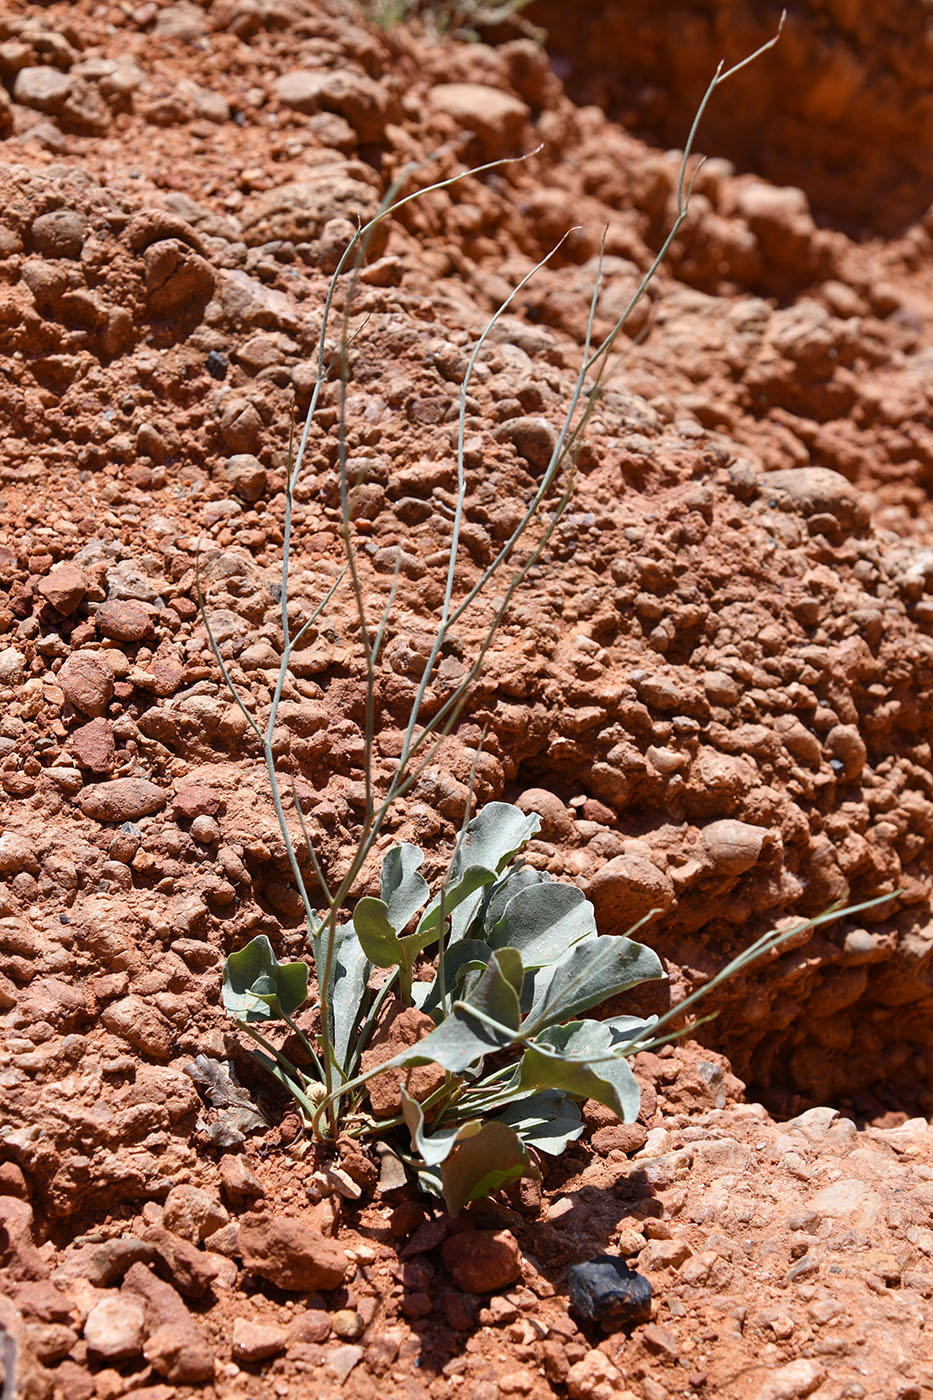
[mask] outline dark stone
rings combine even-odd
[[[602,1255],[574,1267],[569,1271],[568,1284],[570,1300],[577,1313],[586,1321],[598,1323],[606,1333],[649,1321],[652,1290],[649,1281],[635,1270],[628,1267],[619,1256]]]
[[[227,358],[223,353],[213,350],[206,356],[205,366],[206,370],[209,375],[217,380],[222,380],[226,377],[228,365]]]

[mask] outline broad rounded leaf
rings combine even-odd
[[[397,933],[389,920],[387,905],[383,900],[372,896],[365,896],[358,901],[353,914],[353,924],[356,935],[367,958],[377,967],[396,967],[402,960],[402,945]]]
[[[229,956],[224,964],[222,997],[226,1011],[237,1019],[248,1021],[271,1021],[292,1015],[307,1000],[308,968],[304,962],[278,963],[267,935],[259,935],[243,948]]]
[[[558,1089],[545,1089],[522,1098],[506,1107],[494,1120],[506,1123],[515,1130],[523,1144],[554,1156],[560,1155],[570,1142],[580,1137],[584,1130],[583,1119],[576,1102]]]
[[[460,1131],[460,1125],[454,1125],[431,1134],[425,1132],[423,1111],[420,1103],[409,1095],[403,1085],[400,1090],[403,1116],[410,1133],[412,1145],[421,1155],[423,1160],[428,1167],[434,1167],[442,1163],[452,1149]]]
[[[429,899],[430,887],[418,871],[424,859],[424,852],[414,844],[402,843],[391,848],[383,860],[381,872],[381,897],[386,907],[388,922],[397,933],[402,933],[410,921]]]
[[[652,949],[625,937],[608,935],[584,940],[574,945],[559,962],[538,972],[535,980],[532,1004],[524,1027],[526,1034],[533,1035],[545,1027],[572,1018],[635,985],[667,976],[659,959]]]
[[[493,884],[514,855],[540,828],[540,818],[535,814],[526,815],[510,803],[493,802],[486,805],[467,825],[455,851],[441,896],[435,897],[419,924],[419,929],[436,929],[440,925],[442,904],[445,917],[450,917],[450,941],[468,936],[472,924],[483,904],[483,889]]]
[[[506,946],[517,948],[527,969],[536,969],[560,959],[574,944],[597,935],[593,906],[577,886],[549,882],[530,884],[520,889],[506,905],[501,916],[489,932],[490,945],[495,948]]]
[[[516,1132],[503,1122],[489,1121],[484,1123],[473,1122],[462,1126],[451,1150],[440,1165],[444,1199],[449,1214],[455,1218],[467,1202],[487,1196],[530,1171],[530,1163],[526,1152]]]
[[[521,1083],[524,1088],[558,1089],[581,1099],[593,1098],[609,1107],[626,1123],[636,1120],[640,1104],[640,1090],[627,1059],[620,1055],[612,1058],[612,1032],[604,1023],[588,1020],[551,1027],[543,1032],[526,1051],[521,1061]]]
[[[348,1074],[352,1073],[361,1047],[358,1042],[365,1007],[369,1000],[368,979],[372,964],[366,955],[351,923],[337,926],[330,999],[334,1052],[338,1063]]]

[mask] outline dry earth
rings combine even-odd
[[[571,509],[500,633],[469,709],[391,832],[427,845],[435,874],[451,848],[483,726],[477,797],[519,800],[545,818],[531,861],[590,893],[605,933],[661,908],[645,935],[667,962],[676,1001],[772,924],[884,894],[886,903],[822,929],[728,987],[699,1044],[639,1056],[642,1121],[625,1127],[589,1104],[586,1136],[533,1185],[451,1221],[424,1202],[378,1191],[373,1163],[348,1149],[336,1176],[254,1074],[218,1003],[222,958],[256,931],[297,956],[303,932],[255,747],[219,676],[197,608],[197,566],[229,671],[261,716],[276,666],[284,469],[291,418],[307,404],[326,281],[349,236],[406,163],[450,144],[435,171],[542,147],[539,154],[413,204],[375,246],[356,307],[368,318],[355,347],[349,455],[367,470],[354,532],[374,608],[401,571],[379,691],[378,772],[395,752],[441,595],[459,384],[472,341],[508,290],[568,229],[580,225],[500,322],[467,401],[468,500],[461,585],[466,589],[509,533],[535,483],[575,378],[602,230],[608,272],[601,327],[623,306],[671,221],[679,154],[696,96],[720,56],[735,60],[770,32],[770,7],[709,0],[669,17],[664,6],[535,4],[524,15],[549,26],[551,55],[517,23],[472,44],[372,26],[350,0],[9,4],[0,18],[0,580],[0,903],[0,1357],[8,1400],[315,1396],[738,1400],[932,1397],[933,1195],[930,860],[933,833],[932,222],[930,216],[930,36],[915,4],[799,3],[778,49],[717,100],[700,145],[721,153],[700,172],[693,210],[594,410]],[[275,743],[331,871],[338,870],[360,811],[363,689],[350,602],[340,594],[297,656]],[[339,572],[336,409],[330,396],[317,413],[295,521],[294,609],[302,617]],[[567,1269],[606,1250],[626,1257],[655,1287],[651,1321],[602,1339],[568,1307]],[[272,1122],[223,1150],[224,1103],[186,1073],[196,1056],[235,1068]],[[429,700],[440,705],[483,635],[481,610],[451,640]]]

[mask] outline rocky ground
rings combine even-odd
[[[701,1040],[638,1058],[643,1115],[631,1126],[588,1104],[586,1135],[533,1184],[451,1221],[427,1203],[379,1186],[377,1166],[358,1152],[323,1158],[253,1071],[219,1004],[222,959],[256,932],[297,957],[304,933],[256,748],[219,675],[197,607],[198,575],[229,672],[259,717],[268,712],[277,663],[284,476],[291,420],[307,406],[327,281],[348,238],[407,163],[443,149],[430,177],[542,146],[537,155],[429,196],[379,232],[359,291],[348,448],[364,475],[353,536],[374,610],[400,574],[378,693],[377,777],[395,753],[442,595],[460,381],[473,340],[503,297],[573,224],[579,226],[498,323],[468,397],[463,591],[489,562],[534,488],[577,373],[600,240],[606,230],[604,330],[647,268],[672,216],[680,154],[662,148],[720,54],[733,61],[766,36],[762,7],[698,4],[666,98],[664,20],[633,4],[630,32],[585,6],[575,34],[543,2],[473,43],[375,24],[348,0],[13,4],[0,16],[0,494],[0,780],[5,796],[0,852],[0,1365],[28,1400],[205,1397],[529,1395],[926,1400],[933,1392],[926,1319],[933,1296],[933,1184],[930,877],[933,585],[930,176],[912,132],[926,119],[911,6],[867,27],[850,4],[802,4],[748,88],[717,93],[706,164],[670,260],[618,351],[579,459],[572,507],[508,616],[466,714],[391,829],[428,847],[432,874],[445,865],[476,764],[477,798],[518,800],[545,819],[531,863],[585,888],[607,933],[661,909],[643,936],[665,957],[676,1001],[769,926],[883,894],[881,905],[810,934],[726,988]],[[330,873],[339,871],[360,814],[363,688],[351,600],[339,592],[296,656],[275,742]],[[292,606],[301,619],[340,571],[336,396],[328,388],[311,428],[309,465],[296,505]],[[567,1270],[605,1250],[624,1257],[654,1285],[651,1319],[603,1337],[568,1304]],[[448,645],[428,703],[440,704],[473,656],[489,614],[478,609]],[[234,1105],[246,1138],[223,1151],[216,1125]],[[865,86],[879,137],[862,165]],[[551,27],[550,54],[528,29]]]

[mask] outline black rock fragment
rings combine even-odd
[[[206,356],[205,367],[209,375],[218,380],[222,380],[226,377],[228,365],[227,357],[223,353],[213,350]]]
[[[568,1282],[570,1301],[577,1313],[586,1321],[598,1323],[606,1333],[649,1321],[652,1290],[649,1281],[635,1270],[629,1268],[620,1257],[605,1254],[575,1266],[569,1271]]]

